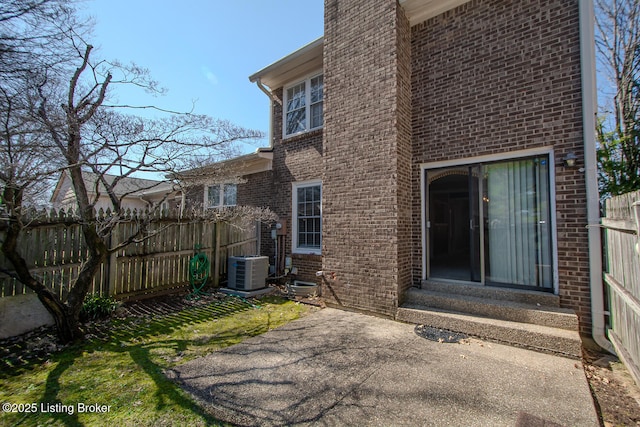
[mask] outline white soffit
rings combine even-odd
[[[400,0],[400,4],[404,9],[407,16],[409,19],[411,27],[412,26],[466,3],[471,0]]]
[[[322,70],[323,60],[323,37],[316,40],[259,71],[249,77],[250,82],[255,82],[259,79],[264,84],[268,86],[273,90],[287,83],[291,83],[295,79],[307,75],[318,70]]]
[[[256,152],[237,157],[219,163],[218,165],[223,169],[234,172],[239,176],[244,176],[260,172],[272,170],[273,151],[261,151],[259,148]]]
[[[322,68],[323,62],[323,39],[322,37],[255,73],[248,78],[252,83],[258,80],[272,89],[277,88]],[[412,26],[470,1],[471,0],[399,0]]]

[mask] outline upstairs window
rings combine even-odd
[[[237,203],[237,184],[216,184],[208,187],[205,193],[205,206],[208,208],[220,208],[228,206],[235,206]]]
[[[323,126],[323,76],[319,75],[307,79],[285,89],[285,105],[284,136],[291,136],[303,132],[319,128]]]

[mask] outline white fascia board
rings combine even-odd
[[[264,84],[273,89],[277,88],[289,79],[299,73],[308,73],[310,69],[322,67],[323,44],[323,36],[312,42],[249,76],[249,79],[253,84],[259,80]]]
[[[411,25],[412,26],[466,3],[471,0],[400,0],[399,3],[403,7]]]

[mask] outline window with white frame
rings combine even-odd
[[[286,88],[285,95],[284,136],[291,136],[303,132],[319,128],[323,126],[323,75],[318,75],[304,80]]]
[[[318,254],[321,252],[321,243],[322,233],[321,198],[322,188],[321,181],[306,181],[308,182],[293,183],[292,196],[292,232],[293,230],[292,242],[293,252],[297,253]]]
[[[237,184],[214,184],[206,188],[205,195],[205,206],[208,208],[219,208],[227,206],[235,206],[237,203]]]

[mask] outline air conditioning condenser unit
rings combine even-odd
[[[228,282],[227,287],[231,289],[246,291],[250,291],[264,288],[266,285],[266,281],[269,265],[267,256],[257,256],[233,256],[228,258]]]

